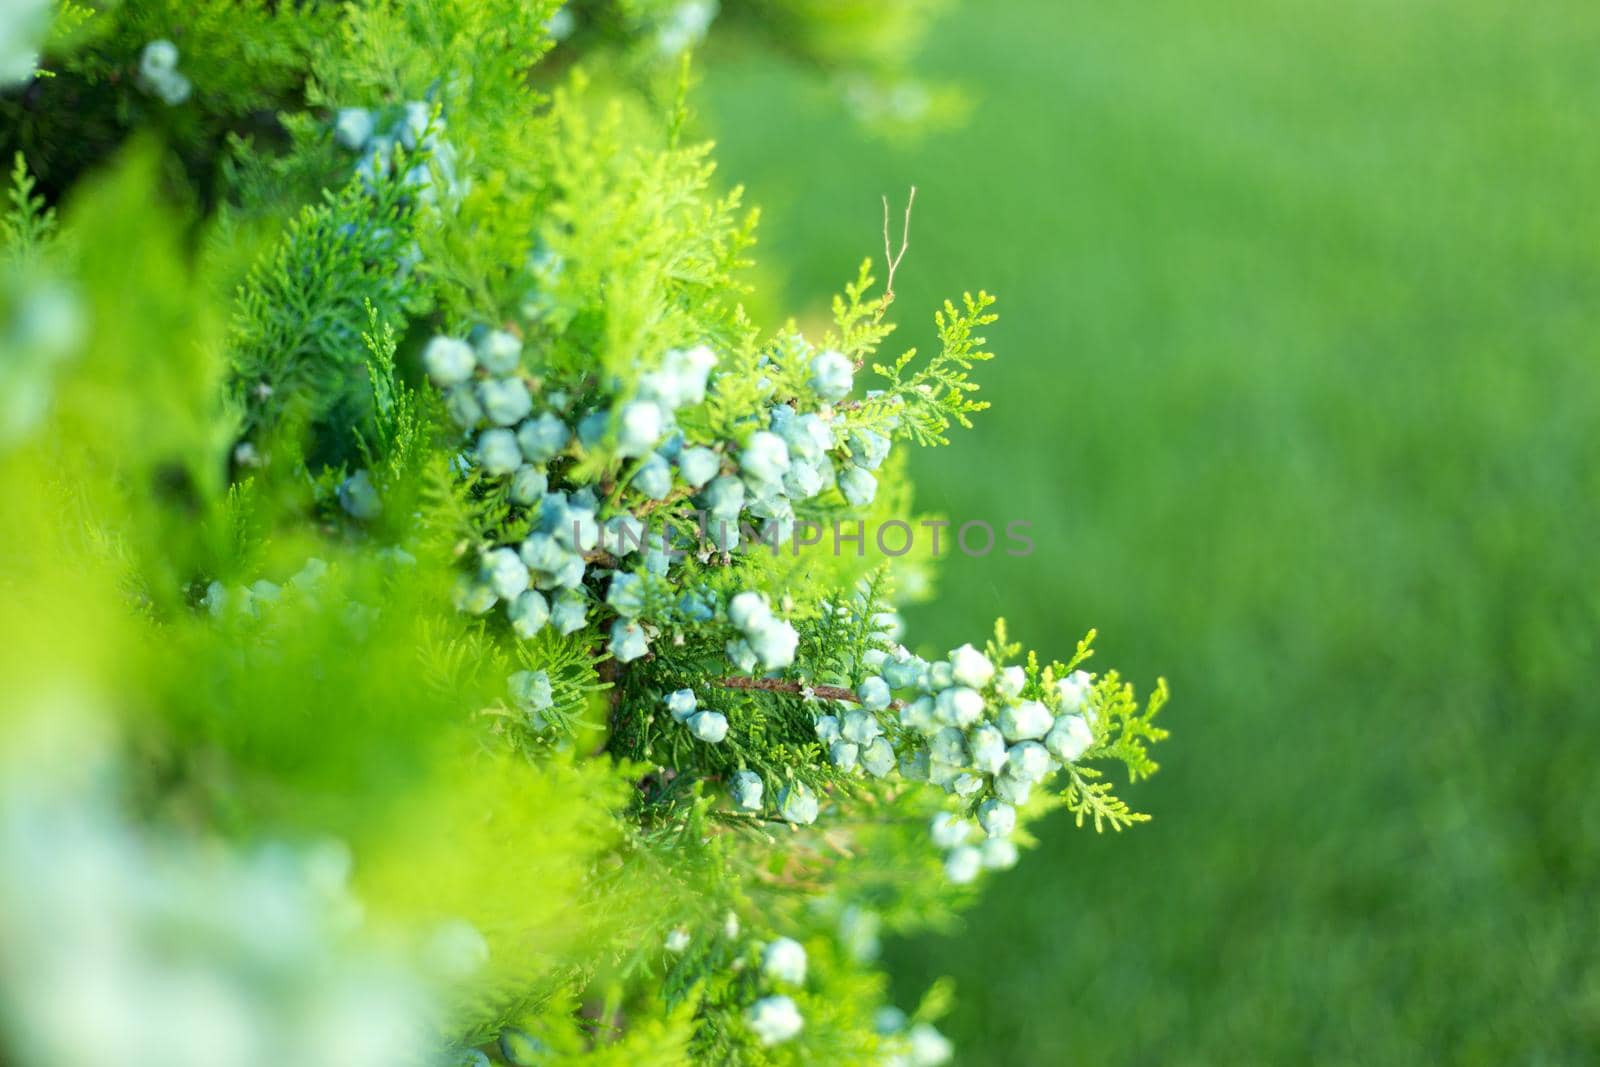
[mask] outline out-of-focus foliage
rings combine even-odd
[[[811,82],[827,85],[832,94],[847,101],[853,119],[880,134],[913,135],[956,124],[967,115],[967,98],[957,79],[928,79],[917,65],[921,44],[936,28],[950,0],[579,0],[563,8],[549,23],[559,42],[553,60],[556,66],[597,46],[615,49],[621,61],[612,70],[644,79],[701,43],[713,25],[717,33],[708,43],[714,59],[724,54],[756,55],[767,65],[778,61]]]

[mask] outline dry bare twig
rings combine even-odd
[[[883,209],[883,233],[886,267],[885,292],[877,314],[880,319],[894,299],[894,279],[901,262],[908,249],[909,243],[909,232],[916,191],[914,184],[910,189],[904,215],[901,244],[898,252],[894,252],[890,228],[890,205],[886,195],[882,197]]]

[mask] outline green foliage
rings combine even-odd
[[[815,341],[792,320],[770,330],[747,310],[755,215],[716,183],[709,145],[686,143],[685,72],[664,104],[659,46],[696,43],[695,11],[643,3],[596,7],[589,56],[600,76],[543,64],[559,16],[554,4],[397,2],[115,5],[51,44],[49,90],[7,93],[16,143],[39,148],[40,184],[20,157],[3,237],[11,259],[48,262],[65,280],[68,330],[14,329],[28,404],[0,436],[0,488],[18,502],[0,521],[0,666],[17,684],[0,726],[25,763],[55,749],[35,736],[64,700],[116,793],[73,779],[54,792],[12,771],[24,801],[60,803],[94,823],[95,856],[50,855],[45,867],[132,863],[127,939],[161,948],[178,888],[307,928],[344,930],[282,946],[221,920],[176,958],[201,960],[199,986],[264,1036],[240,1062],[281,1063],[294,1028],[277,999],[326,980],[324,1041],[287,1059],[312,1064],[427,1063],[482,1047],[502,1061],[879,1064],[926,1040],[942,991],[907,1025],[880,1022],[887,981],[875,964],[877,932],[945,926],[974,896],[979,871],[1017,862],[1009,824],[982,847],[928,835],[1000,808],[1022,825],[1062,803],[1115,828],[1135,820],[1090,760],[1149,775],[1164,684],[1143,710],[1113,671],[1093,683],[1074,660],[1042,669],[999,629],[986,657],[971,645],[925,659],[900,642],[898,612],[931,560],[799,545],[798,531],[912,516],[902,443],[931,446],[986,405],[972,399],[992,299],[983,293],[937,312],[938,352],[877,367],[888,388],[853,400],[854,377],[891,334],[865,266]],[[34,854],[0,834],[0,933],[88,922],[64,902],[28,895]],[[192,1013],[159,950],[106,982],[113,1000],[154,989],[170,1000],[134,1013],[152,1049]],[[5,1002],[27,1024],[3,1045],[9,1063],[75,1062],[70,1033],[25,1003]],[[136,69],[153,39],[171,39],[193,94],[159,93]],[[681,538],[684,553],[604,542],[594,529],[648,522]],[[1008,718],[1025,701],[1057,729],[1014,736]],[[699,526],[708,509],[742,530],[738,548]],[[766,957],[783,938],[805,946],[799,973]],[[38,319],[39,292],[16,282],[16,320]],[[834,12],[795,7],[788,14],[827,37]],[[850,16],[894,27],[925,4]],[[361,985],[376,958],[386,981]]]
[[[397,342],[393,328],[386,322],[380,324],[377,310],[368,304],[370,330],[361,336],[368,351],[367,368],[372,400],[372,441],[357,437],[364,464],[378,473],[383,484],[414,487],[420,485],[431,452],[430,421],[420,394],[397,377],[395,363]]]
[[[15,157],[11,174],[11,185],[8,195],[9,209],[0,221],[0,238],[9,257],[25,262],[37,256],[42,250],[45,241],[54,231],[56,224],[55,212],[37,192],[37,182],[29,171],[24,157],[19,152]]]
[[[972,427],[968,415],[988,408],[988,403],[971,400],[969,394],[979,387],[965,376],[975,363],[992,358],[992,354],[979,349],[985,339],[972,336],[972,331],[995,321],[997,316],[983,312],[995,300],[981,291],[976,298],[966,293],[960,312],[948,300],[935,316],[942,351],[908,377],[903,373],[915,357],[915,349],[909,350],[888,367],[874,364],[874,370],[889,381],[888,394],[902,398],[906,431],[918,444],[948,444],[945,434],[952,421],[966,428]]]
[[[402,255],[411,233],[410,213],[404,210],[404,191],[398,181],[382,181],[373,197],[352,181],[322,203],[302,209],[271,256],[257,263],[241,287],[233,329],[232,356],[237,403],[248,412],[245,431],[272,427],[296,405],[295,417],[339,430],[367,414],[364,409],[371,392],[364,332],[374,314],[403,321],[408,295],[407,281],[395,273],[395,261]]]
[[[338,4],[284,5],[261,0],[157,0],[149,2],[96,5],[57,4],[51,33],[45,42],[39,78],[0,93],[0,148],[7,156],[21,150],[52,196],[59,196],[86,171],[102,162],[109,151],[141,129],[154,128],[170,134],[169,174],[192,183],[195,195],[210,202],[219,176],[216,144],[230,135],[280,138],[275,112],[298,104],[311,48],[337,24]],[[171,41],[178,49],[178,71],[206,90],[172,106],[162,100],[140,75],[144,47],[157,40]],[[61,116],[72,114],[75,137],[59,137]]]
[[[550,161],[549,213],[539,230],[543,254],[564,267],[541,292],[541,320],[557,338],[545,365],[557,374],[600,371],[613,377],[637,371],[641,353],[655,353],[700,333],[716,343],[737,344],[746,339],[736,300],[744,287],[736,275],[748,264],[743,255],[753,242],[755,213],[740,214],[740,192],[709,198],[712,169],[708,145],[662,148],[638,114],[628,115],[620,102],[605,106],[597,119],[589,114],[587,100],[559,91],[546,151]]]

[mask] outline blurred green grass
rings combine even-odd
[[[901,341],[928,344],[935,301],[981,285],[1002,297],[984,393],[996,407],[951,447],[917,457],[922,504],[962,518],[1033,519],[1040,548],[1031,558],[949,559],[938,604],[913,612],[913,631],[937,648],[975,637],[1000,613],[1029,645],[1063,652],[1089,625],[1101,627],[1101,657],[1147,687],[1160,672],[1175,686],[1162,774],[1129,793],[1156,821],[1114,838],[1051,822],[1040,850],[995,883],[961,932],[889,947],[902,1002],[940,973],[957,978],[961,1005],[947,1022],[967,1064],[1407,1063],[1572,1064],[1600,1059],[1600,818],[1597,696],[1600,367],[1600,6],[1399,0],[1318,6],[1274,0],[1117,4],[1018,0],[968,5],[937,29],[921,72],[967,83],[978,105],[967,128],[910,145],[878,142],[849,123],[837,95],[751,58],[721,57],[703,94],[725,172],[766,208],[763,261],[784,264],[790,299],[814,305],[881,244],[879,195],[919,185],[911,253],[897,283]]]

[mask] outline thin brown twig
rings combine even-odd
[[[660,500],[648,500],[638,507],[635,517],[642,519],[648,516],[657,510],[668,507],[694,495],[697,490],[688,486],[679,486],[670,491],[668,496]],[[726,473],[719,468],[718,473]]]
[[[618,663],[613,659],[607,658],[600,661],[596,669],[599,680],[605,684],[608,709],[606,734],[599,747],[593,754],[598,755],[604,753],[616,737],[621,722],[622,708],[622,691],[618,683]]]
[[[853,690],[843,687],[823,684],[809,685],[799,682],[768,678],[753,678],[741,676],[734,676],[720,680],[718,684],[726,688],[808,695],[817,699],[832,700],[861,704],[860,698]],[[902,708],[902,703],[897,700],[891,702],[890,707],[896,709]]]
[[[887,276],[885,282],[884,296],[878,312],[879,318],[894,299],[894,277],[909,246],[909,232],[916,191],[914,184],[910,189],[904,215],[901,244],[898,253],[894,252],[890,230],[890,205],[886,195],[882,196],[883,212],[883,234]]]

